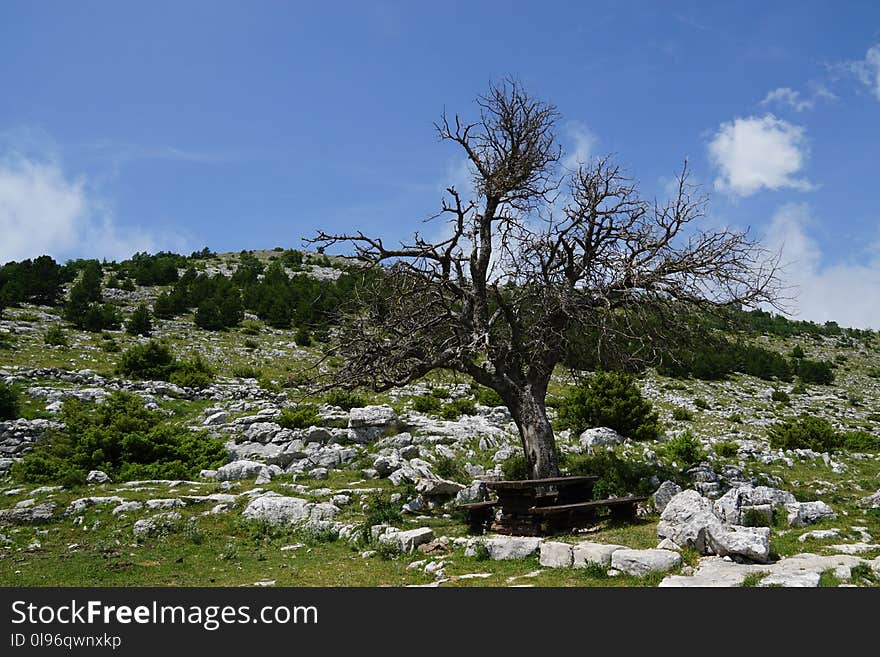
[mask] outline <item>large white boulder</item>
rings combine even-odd
[[[725,556],[738,556],[753,562],[766,563],[769,559],[770,543],[769,545],[770,531],[769,527],[752,527],[732,526],[720,528],[712,526],[708,534],[708,540],[711,551],[718,555]]]
[[[788,525],[794,527],[801,527],[812,524],[824,519],[836,519],[837,515],[829,505],[821,501],[814,501],[812,502],[798,502],[786,505],[788,513]]]
[[[399,427],[399,419],[395,411],[389,405],[378,405],[351,409],[348,424],[350,438],[355,442],[364,443],[369,443],[374,441],[385,433]]]
[[[542,566],[554,568],[565,567],[571,567],[573,563],[572,545],[567,543],[552,541],[546,541],[540,545],[540,552],[539,561]]]
[[[611,559],[614,552],[621,549],[626,549],[625,546],[590,542],[581,542],[573,546],[572,552],[573,560],[573,566],[577,568],[585,568],[592,564],[607,567],[611,566]]]
[[[682,491],[682,488],[676,483],[667,480],[662,483],[653,495],[653,500],[654,506],[657,512],[662,514],[670,500]]]
[[[391,545],[404,552],[411,553],[420,545],[430,542],[434,537],[433,529],[425,527],[409,530],[401,530],[394,528],[389,529],[379,537],[380,542]]]
[[[590,451],[595,447],[606,446],[612,446],[622,444],[625,438],[612,429],[607,427],[595,427],[587,430],[580,434],[579,439],[580,444],[585,450]]]
[[[708,534],[711,529],[721,532],[723,522],[714,514],[712,501],[702,496],[697,492],[689,489],[681,492],[670,500],[661,515],[657,530],[658,538],[662,539],[667,538],[679,546],[692,548],[703,554],[707,553],[708,547]]]
[[[465,555],[470,556],[476,555],[476,547],[480,544],[485,546],[489,554],[489,558],[493,560],[524,559],[535,555],[540,549],[543,539],[536,537],[494,536],[488,538],[475,540],[466,550]]]
[[[237,460],[232,462],[228,463],[217,469],[216,473],[214,478],[221,481],[230,480],[234,480],[253,479],[259,476],[266,467],[266,463],[248,460]]]
[[[314,504],[304,499],[277,495],[263,495],[252,500],[243,512],[244,517],[251,519],[264,521],[274,524],[285,524],[289,525],[301,523],[309,519]]]
[[[681,562],[681,557],[677,552],[659,549],[636,550],[632,549],[620,549],[613,552],[611,556],[611,567],[627,574],[640,577],[656,572],[665,572],[679,566]]]

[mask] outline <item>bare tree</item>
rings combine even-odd
[[[778,261],[742,232],[699,230],[698,221],[704,214],[706,202],[688,182],[687,164],[681,171],[673,200],[662,204],[642,199],[635,184],[608,158],[580,164],[574,172],[563,169],[553,130],[559,116],[555,108],[530,96],[515,80],[491,85],[488,94],[477,99],[480,119],[469,123],[443,114],[435,125],[440,138],[462,148],[473,174],[473,194],[449,186],[437,218],[447,219],[446,236],[429,240],[416,233],[412,240],[388,248],[380,238],[358,234],[319,234],[310,241],[326,247],[342,243],[353,246],[357,257],[381,273],[341,326],[338,351],[347,361],[333,376],[338,385],[368,385],[381,390],[407,384],[438,368],[462,373],[497,392],[507,405],[518,428],[532,477],[558,475],[554,434],[544,405],[551,375],[578,336],[593,335],[597,351],[629,339],[648,346],[659,323],[646,318],[683,317],[682,309],[751,305],[776,300]]]

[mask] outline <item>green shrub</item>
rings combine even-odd
[[[591,476],[598,477],[593,487],[593,499],[601,499],[630,495],[650,495],[656,489],[655,480],[680,480],[680,475],[662,466],[632,461],[623,460],[610,450],[604,450],[590,455],[576,455],[568,458],[567,469],[570,474],[576,476]]]
[[[693,400],[694,405],[699,409],[704,410],[709,410],[710,406],[709,402],[702,398],[697,398]]]
[[[693,413],[688,409],[679,407],[674,409],[672,413],[672,418],[677,421],[692,421],[694,417]]]
[[[64,402],[61,414],[65,429],[51,433],[19,462],[12,466],[12,475],[16,480],[29,483],[75,485],[83,482],[88,471],[95,469],[103,470],[116,480],[163,478],[168,479],[192,479],[202,469],[214,469],[227,462],[227,453],[222,441],[202,433],[194,433],[172,424],[164,414],[147,410],[139,397],[128,392],[115,392],[101,404],[85,403],[72,398]]]
[[[714,444],[713,449],[718,456],[725,458],[732,458],[736,456],[739,450],[739,447],[735,442],[724,441]]]
[[[651,403],[643,397],[633,377],[629,375],[612,372],[597,372],[586,386],[576,386],[569,388],[559,408],[558,423],[562,429],[571,429],[575,434],[592,427],[603,426],[611,428],[626,437],[636,440],[647,440],[656,438],[659,432],[658,414],[653,411]]]
[[[766,515],[757,509],[752,508],[746,510],[742,517],[741,524],[747,527],[767,527],[772,524],[768,519]]]
[[[695,465],[706,458],[706,452],[704,451],[700,442],[693,434],[690,430],[687,430],[671,439],[664,445],[663,452],[668,458],[682,463],[687,466]]]
[[[805,357],[805,353],[803,349],[800,345],[796,345],[792,350],[790,356],[794,359],[802,359]]]
[[[432,387],[428,394],[439,399],[445,399],[449,398],[450,393],[448,389],[444,387]]]
[[[335,388],[324,396],[324,403],[341,408],[349,412],[352,408],[357,408],[366,406],[368,402],[365,398],[351,391]]]
[[[849,431],[842,434],[843,447],[848,450],[856,452],[876,452],[880,451],[880,437],[866,431]]]
[[[774,389],[771,394],[771,400],[776,402],[780,402],[787,405],[790,401],[790,397],[785,391],[778,389]]]
[[[312,337],[307,327],[303,326],[299,326],[294,336],[294,340],[297,345],[303,347],[307,347],[312,345],[313,343]]]
[[[831,364],[826,361],[815,361],[807,359],[801,359],[796,362],[795,374],[805,383],[812,383],[822,385],[830,385],[834,380],[834,375]]]
[[[178,363],[173,355],[169,346],[165,343],[152,340],[145,344],[136,345],[123,352],[116,367],[117,373],[141,379],[156,380],[168,380],[172,372],[178,367]]]
[[[743,423],[743,420],[741,415],[737,413],[732,413],[728,418],[729,421],[735,423],[739,424]]]
[[[504,460],[501,464],[502,472],[505,480],[523,480],[528,479],[530,474],[527,461],[524,454],[519,452]]]
[[[20,411],[20,402],[18,393],[12,386],[0,381],[0,421],[7,420],[13,420],[18,418]]]
[[[146,304],[141,303],[132,313],[126,325],[126,332],[131,335],[139,335],[148,336],[152,333],[152,328],[151,314]]]
[[[277,422],[281,427],[289,429],[299,429],[320,424],[321,420],[317,406],[313,404],[303,404],[290,409],[290,407],[282,409],[281,416]]]
[[[471,478],[460,464],[454,459],[447,456],[439,456],[434,463],[434,472],[441,478],[465,484],[470,483]]]
[[[441,400],[432,394],[424,394],[415,397],[412,399],[413,409],[418,412],[428,414],[435,414],[439,413],[442,406]]]
[[[471,390],[477,402],[485,406],[491,407],[506,406],[506,404],[498,393],[494,390],[484,386],[472,385]]]
[[[191,388],[204,388],[211,384],[214,373],[199,353],[184,362],[178,364],[168,377],[169,382],[182,387]]]
[[[64,330],[57,324],[53,324],[48,329],[44,337],[45,344],[52,346],[60,346],[64,347],[68,346],[67,336]]]
[[[827,420],[813,416],[803,415],[798,418],[786,420],[773,425],[767,430],[771,447],[781,449],[810,449],[817,452],[825,452],[832,451],[841,447],[843,443],[842,437]]]
[[[447,403],[443,405],[440,411],[440,415],[445,419],[454,420],[464,415],[474,415],[477,413],[475,404],[472,400],[465,398],[460,398]]]
[[[237,364],[233,366],[232,371],[233,376],[240,378],[244,378],[259,379],[262,375],[261,371],[250,364]]]
[[[364,505],[364,524],[368,529],[374,525],[384,524],[391,525],[398,525],[403,521],[402,510],[402,504],[391,501],[391,491],[376,491],[366,497]]]

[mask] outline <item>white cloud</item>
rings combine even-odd
[[[69,177],[55,158],[39,158],[14,155],[0,160],[0,263],[48,254],[60,260],[72,257],[86,257],[124,259],[136,252],[185,247],[187,241],[179,235],[165,235],[160,239],[139,228],[120,226],[114,219],[109,207],[90,191],[85,178]]]
[[[842,262],[824,263],[822,249],[816,240],[809,235],[808,228],[816,223],[807,204],[785,204],[774,215],[764,243],[768,248],[781,250],[784,265],[783,280],[790,288],[789,293],[793,298],[791,313],[795,317],[819,322],[836,321],[842,326],[880,329],[880,256],[861,262]]]
[[[597,141],[596,136],[583,123],[576,121],[569,121],[564,128],[565,135],[571,146],[565,150],[569,153],[563,158],[562,163],[563,167],[570,170],[576,170],[579,164],[588,162],[592,155]]]
[[[741,196],[749,196],[764,188],[772,190],[787,188],[808,190],[813,187],[806,179],[794,177],[804,166],[807,156],[807,147],[803,128],[777,118],[772,113],[761,117],[740,118],[722,124],[708,146],[710,160],[719,170],[719,175],[714,182],[714,189]]]
[[[862,83],[866,85],[876,98],[880,101],[880,44],[870,47],[864,59],[849,64],[850,69]]]
[[[798,112],[810,109],[815,105],[813,99],[804,98],[799,91],[786,87],[780,87],[768,93],[766,97],[761,101],[761,105],[779,104],[788,106]]]

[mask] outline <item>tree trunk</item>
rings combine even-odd
[[[531,478],[559,477],[556,449],[555,437],[546,412],[544,394],[538,394],[533,385],[528,385],[514,393],[515,397],[509,405],[514,420],[519,430],[525,455]]]

